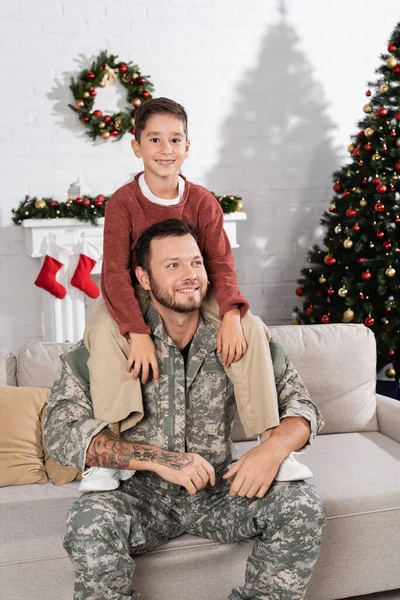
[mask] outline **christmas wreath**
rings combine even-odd
[[[111,138],[120,139],[128,130],[133,136],[134,132],[134,119],[135,113],[141,104],[152,98],[154,87],[147,76],[142,76],[137,65],[118,60],[118,55],[109,55],[104,50],[88,69],[83,70],[76,79],[72,78],[70,88],[75,100],[74,104],[67,105],[77,113],[80,121],[87,129],[86,134],[94,140],[99,137],[105,140]],[[108,84],[113,85],[117,79],[126,90],[128,107],[122,112],[115,113],[111,115],[105,115],[99,110],[93,110],[97,93],[96,88],[103,88]]]
[[[16,209],[12,209],[12,221],[17,225],[21,225],[22,221],[28,219],[48,219],[71,218],[97,225],[97,219],[105,216],[105,207],[110,197],[100,194],[94,197],[87,195],[81,197],[69,198],[64,202],[59,202],[52,198],[42,198],[26,196],[20,203]],[[212,192],[225,214],[242,211],[243,207],[241,197],[230,195],[219,196]]]

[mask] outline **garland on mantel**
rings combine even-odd
[[[94,197],[85,194],[81,197],[69,198],[64,202],[60,202],[52,198],[42,198],[26,196],[20,203],[16,209],[12,209],[12,221],[17,225],[21,225],[22,221],[29,219],[50,219],[71,218],[97,225],[97,219],[105,216],[105,207],[110,197],[100,194]],[[211,192],[216,199],[220,204],[222,209],[225,214],[236,212],[240,212],[243,208],[242,200],[240,196],[227,195],[219,196]]]

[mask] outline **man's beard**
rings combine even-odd
[[[179,302],[175,301],[173,296],[158,286],[154,280],[149,271],[149,281],[151,289],[152,294],[159,304],[167,308],[175,311],[179,313],[188,313],[193,312],[199,309],[202,301],[206,294],[206,290],[201,294],[199,302],[193,298],[191,300],[193,304],[180,304]]]

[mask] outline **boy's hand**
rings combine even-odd
[[[130,348],[129,355],[126,367],[128,372],[132,370],[132,375],[133,379],[138,379],[141,370],[141,382],[145,384],[148,379],[149,375],[149,368],[151,365],[154,381],[157,382],[159,378],[159,372],[155,345],[149,334],[129,333],[130,343]]]
[[[245,353],[247,349],[247,344],[243,332],[240,320],[240,314],[239,309],[234,309],[229,311],[223,316],[222,321],[217,334],[217,349],[218,353],[222,353],[222,364],[229,367],[231,363],[239,361]]]

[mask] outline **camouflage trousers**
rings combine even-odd
[[[135,568],[134,555],[147,552],[185,532],[224,543],[234,543],[255,539],[252,552],[247,561],[244,586],[232,590],[228,600],[299,600],[304,598],[307,585],[318,556],[324,522],[322,503],[314,488],[303,482],[275,483],[263,499],[231,498],[227,497],[228,483],[220,482],[216,489],[206,488],[191,498],[183,488],[178,494],[145,485],[139,477],[134,476],[115,491],[84,495],[74,503],[67,517],[67,532],[64,545],[75,567],[74,600],[139,600],[140,594],[132,588],[132,578]]]

